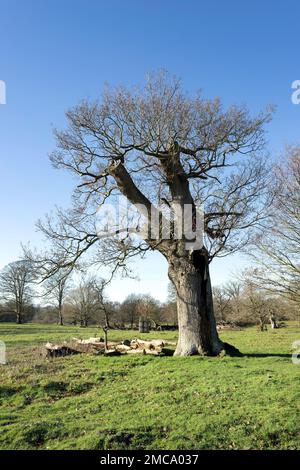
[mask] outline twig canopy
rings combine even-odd
[[[55,221],[48,215],[44,221],[39,221],[38,226],[54,245],[52,251],[42,257],[51,274],[62,266],[74,266],[81,256],[93,247],[93,261],[127,270],[125,260],[151,249],[157,249],[167,258],[180,244],[175,238],[138,240],[129,233],[122,239],[117,237],[99,242],[95,216],[99,207],[121,194],[131,203],[156,210],[163,206],[172,212],[175,205],[204,206],[205,243],[210,259],[231,253],[246,245],[251,234],[251,229],[259,224],[265,215],[263,209],[268,203],[267,185],[268,169],[265,159],[264,124],[270,120],[271,109],[252,118],[246,108],[234,106],[224,111],[219,99],[206,100],[199,94],[190,98],[182,89],[180,81],[163,72],[149,76],[144,87],[130,90],[124,88],[106,89],[100,102],[83,101],[66,113],[67,127],[63,131],[55,130],[57,149],[51,154],[51,161],[56,168],[66,169],[78,177],[78,183],[73,194],[73,207],[68,211],[57,210]]]

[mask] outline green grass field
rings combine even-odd
[[[235,345],[244,353],[245,357],[200,358],[196,357],[185,358],[142,356],[109,357],[86,355],[79,355],[47,360],[38,355],[38,346],[48,341],[64,340],[75,336],[85,338],[101,334],[94,328],[82,329],[74,327],[62,327],[47,325],[22,325],[0,324],[0,339],[6,343],[8,364],[0,366],[0,449],[230,449],[300,449],[300,367],[291,362],[292,342],[300,338],[300,327],[290,323],[287,328],[260,333],[255,328],[221,333],[222,339]],[[137,331],[112,331],[109,336],[111,340],[137,337]],[[176,339],[176,332],[154,332],[142,338],[155,338]]]

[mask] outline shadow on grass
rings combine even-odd
[[[291,358],[291,354],[273,353],[248,353],[243,355],[246,357],[261,358],[273,357],[290,358]]]
[[[0,398],[7,398],[12,396],[18,393],[20,389],[13,387],[0,386]]]

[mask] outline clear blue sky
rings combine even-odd
[[[275,158],[283,149],[285,144],[300,141],[300,107],[291,103],[291,82],[300,78],[299,41],[300,1],[258,1],[134,0],[0,0],[0,79],[7,83],[7,105],[0,105],[0,199],[1,203],[0,268],[18,257],[20,242],[28,241],[41,246],[40,237],[35,231],[34,224],[37,218],[50,211],[55,204],[67,206],[73,182],[69,175],[52,169],[46,156],[54,147],[51,127],[64,125],[64,111],[84,97],[98,97],[105,83],[132,85],[142,81],[146,72],[164,68],[181,77],[186,88],[191,91],[201,88],[206,97],[220,96],[225,104],[246,103],[254,113],[271,102],[279,106],[274,119],[269,126],[269,150]],[[139,262],[136,267],[141,279],[138,284],[131,281],[114,282],[109,291],[113,298],[120,299],[132,291],[150,292],[161,300],[165,297],[167,284],[166,267],[159,255],[153,255],[147,261]],[[237,270],[241,257],[215,263],[212,267],[213,283],[219,283],[227,279],[231,270]]]

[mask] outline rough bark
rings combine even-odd
[[[63,316],[62,311],[60,308],[59,313],[58,324],[61,326],[63,326]]]
[[[177,297],[179,335],[178,343],[176,348],[175,355],[179,356],[200,355],[218,355],[225,347],[218,335],[214,316],[212,294],[209,271],[208,258],[206,249],[194,251],[190,259],[178,258],[177,262],[172,263],[169,270],[169,275],[176,288]]]
[[[59,289],[58,308],[58,324],[61,326],[63,326],[63,301],[65,284],[65,280],[61,281],[59,286],[61,288]]]

